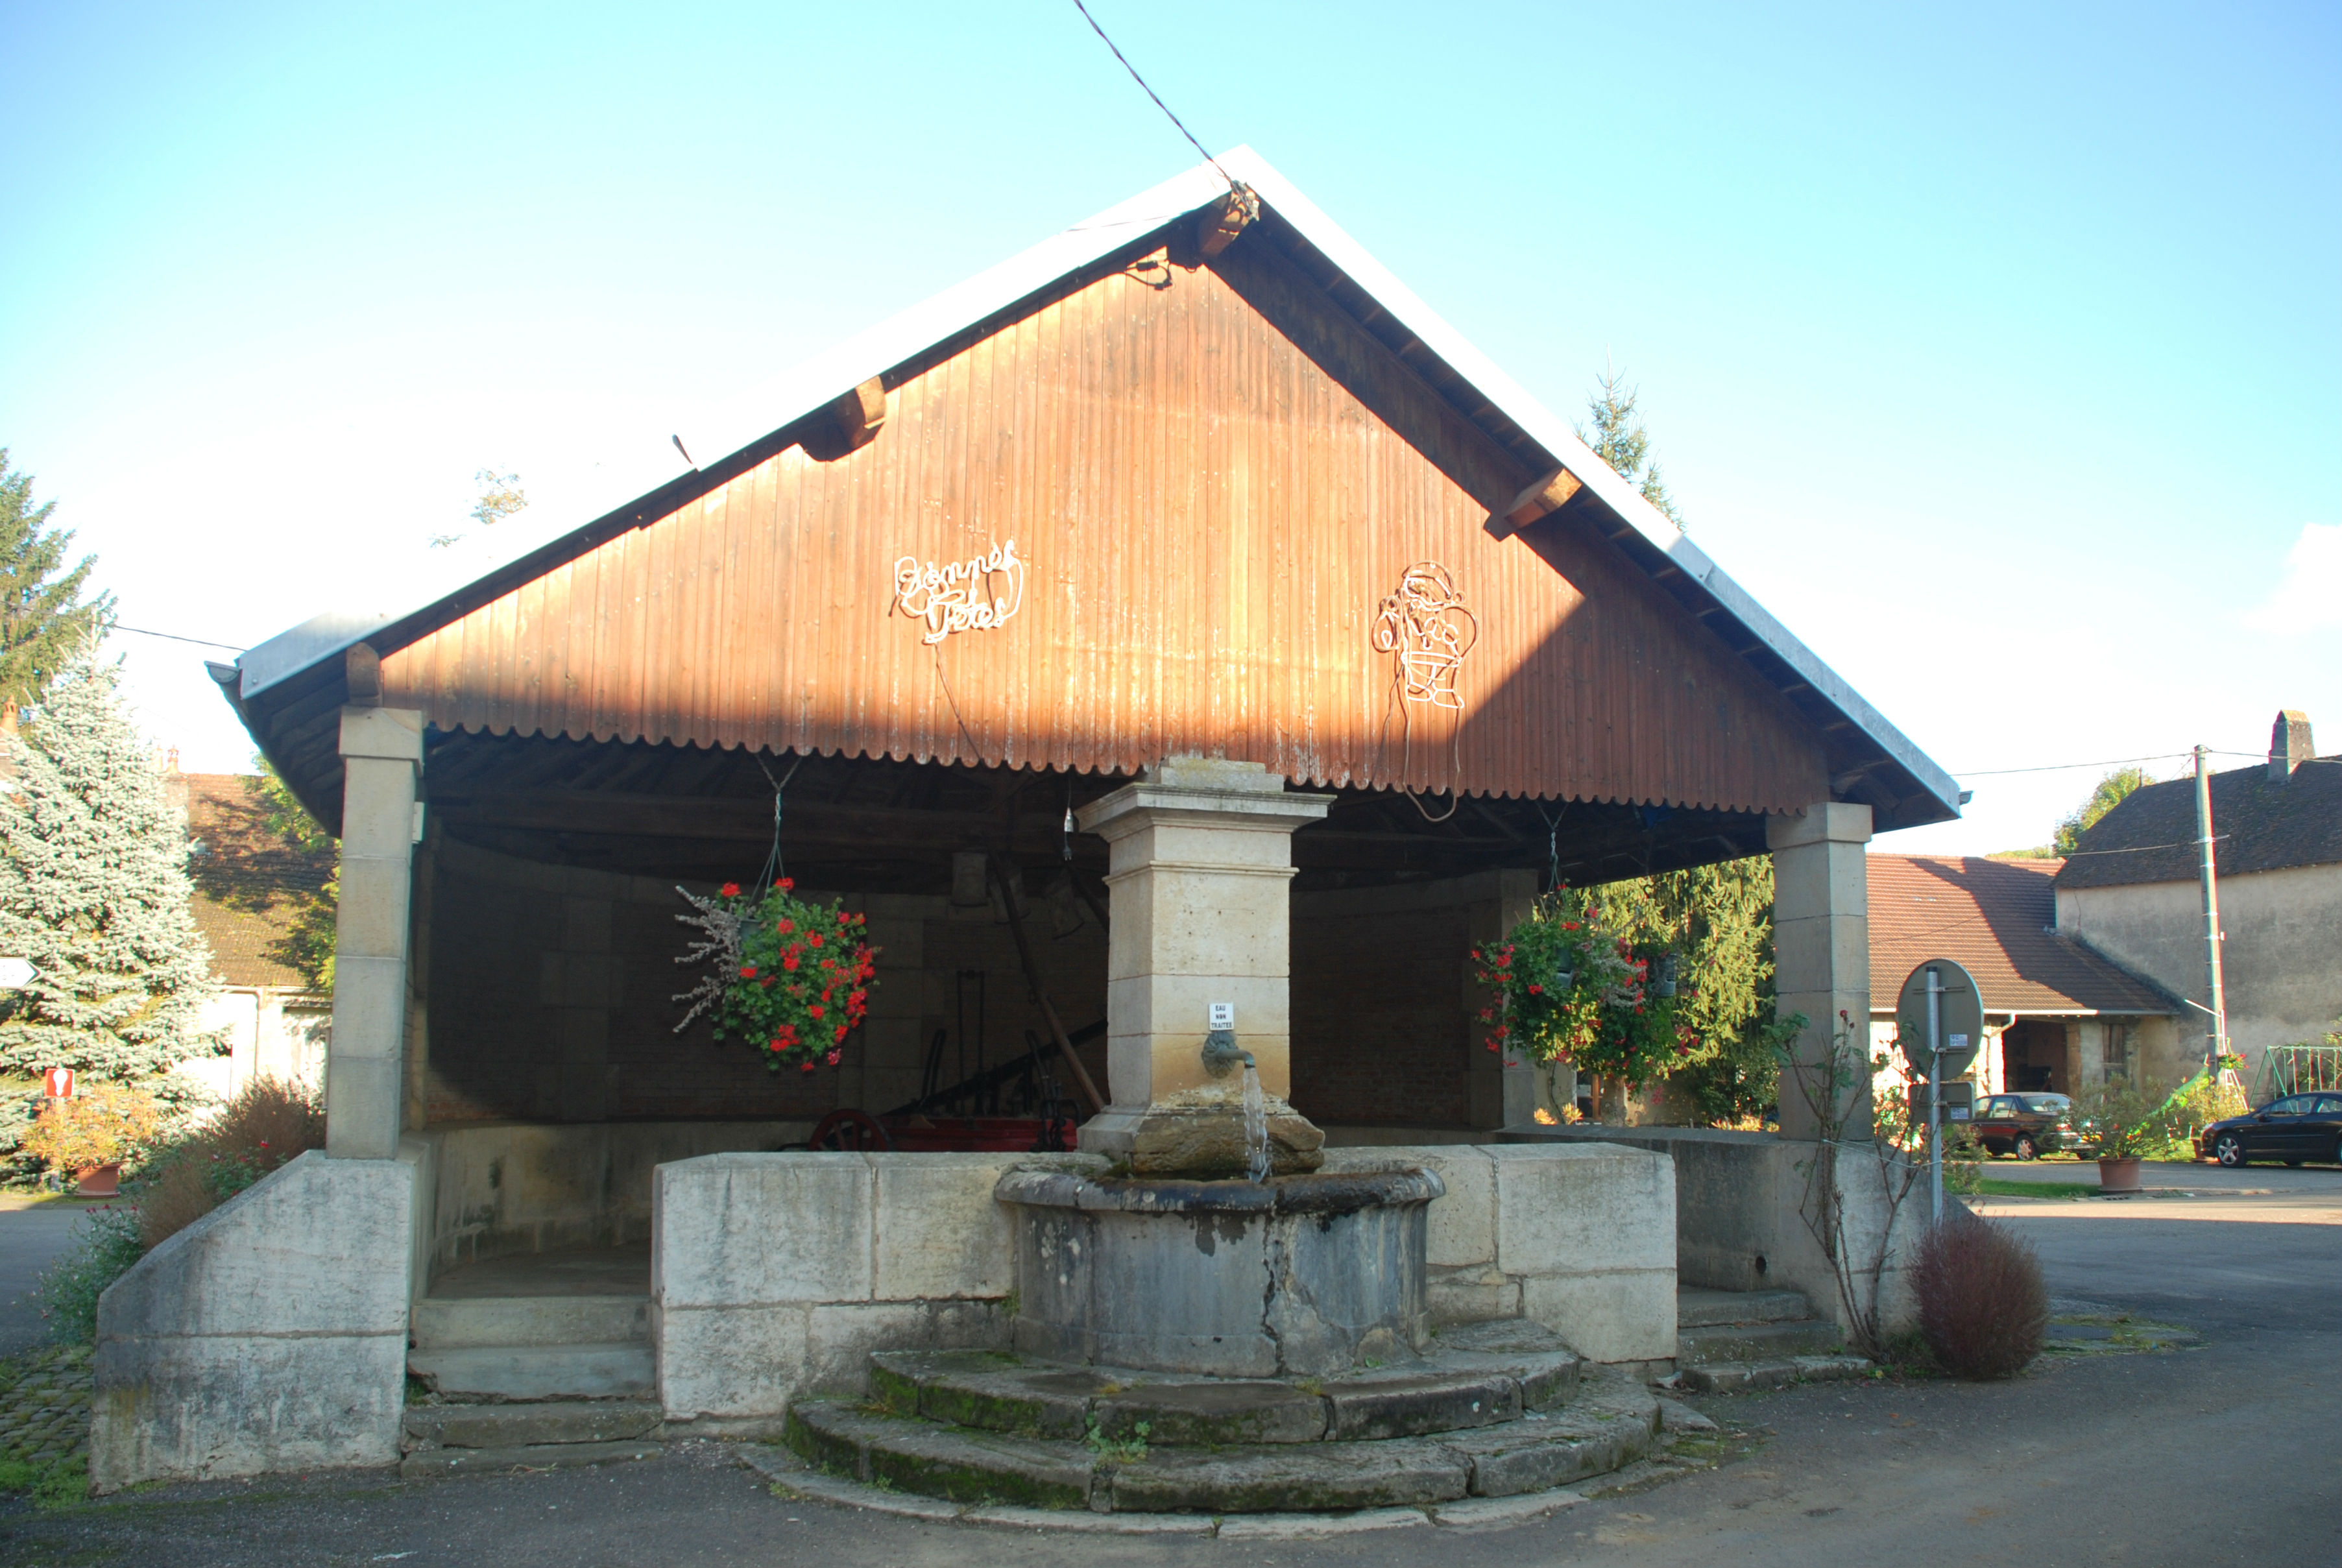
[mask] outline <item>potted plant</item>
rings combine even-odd
[[[1479,1016],[1492,1026],[1486,1044],[1491,1052],[1516,1052],[1542,1064],[1566,1054],[1581,1072],[1591,1074],[1616,1092],[1653,1079],[1692,1050],[1692,1037],[1677,1024],[1673,986],[1650,984],[1654,962],[1666,954],[1638,954],[1630,944],[1587,914],[1556,909],[1525,919],[1503,940],[1473,949],[1476,977],[1497,994]],[[1623,1092],[1606,1097],[1623,1109]]]
[[[56,1173],[73,1173],[77,1195],[91,1197],[116,1196],[122,1163],[155,1138],[161,1118],[153,1097],[123,1084],[88,1084],[73,1097],[46,1100],[20,1144],[25,1152],[45,1160]]]
[[[2102,1191],[2113,1193],[2140,1191],[2140,1160],[2161,1152],[2171,1137],[2167,1097],[2120,1079],[2087,1087],[2076,1101],[2077,1124],[2087,1130],[2097,1148]]]
[[[703,932],[677,963],[711,964],[710,973],[677,1000],[691,1004],[675,1032],[679,1033],[704,1014],[711,1017],[715,1039],[737,1038],[746,1041],[773,1073],[792,1063],[809,1074],[822,1063],[837,1066],[847,1036],[866,1016],[869,990],[875,982],[876,949],[866,943],[864,915],[845,912],[837,902],[823,906],[795,896],[793,878],[780,877],[760,896],[746,895],[737,883],[726,883],[714,899],[677,890],[699,913],[676,919]]]

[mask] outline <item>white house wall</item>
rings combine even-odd
[[[2342,1014],[2342,864],[2278,870],[2225,877],[2220,881],[2224,982],[2229,1034],[2252,1072],[2269,1045],[2319,1040]],[[2199,884],[2186,881],[2057,891],[2057,928],[2079,936],[2108,957],[2200,1004],[2208,1000]]]

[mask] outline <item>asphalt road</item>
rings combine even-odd
[[[0,1356],[14,1354],[42,1343],[46,1328],[31,1294],[41,1273],[74,1242],[76,1224],[87,1204],[65,1200],[0,1209]]]
[[[17,1503],[0,1515],[0,1561],[23,1564],[493,1564],[495,1568],[756,1563],[838,1565],[1364,1563],[1517,1568],[1522,1563],[1807,1568],[1811,1564],[2075,1563],[2157,1565],[2342,1563],[2342,1454],[2330,1441],[2342,1333],[2342,1171],[2295,1191],[2117,1201],[2009,1200],[1986,1205],[2036,1243],[2057,1293],[2143,1310],[2204,1333],[2203,1348],[2175,1353],[2049,1359],[2019,1381],[1990,1385],[1932,1383],[1830,1385],[1700,1402],[1713,1414],[1763,1436],[1747,1458],[1641,1493],[1588,1502],[1536,1524],[1471,1536],[1424,1529],[1307,1542],[1181,1541],[1018,1533],[914,1523],[774,1497],[717,1444],[692,1444],[655,1462],[584,1471],[413,1483],[353,1477],[173,1489],[45,1513]]]

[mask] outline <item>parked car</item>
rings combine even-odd
[[[2078,1129],[2072,1119],[2072,1101],[2065,1095],[2043,1093],[1992,1095],[1977,1104],[1970,1127],[1978,1143],[1991,1154],[2012,1154],[2020,1161],[2029,1161],[2043,1154],[2063,1152],[2087,1154],[2095,1145],[2085,1129]]]
[[[2226,1167],[2238,1167],[2255,1161],[2281,1161],[2289,1166],[2313,1161],[2342,1164],[2342,1093],[2327,1092],[2289,1094],[2247,1114],[2209,1124],[2196,1136],[2197,1157],[2211,1157]]]

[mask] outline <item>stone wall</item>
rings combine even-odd
[[[1497,938],[1526,915],[1536,892],[1535,873],[1508,870],[1433,883],[1294,894],[1291,934],[1292,1103],[1332,1134],[1342,1124],[1486,1129],[1529,1118],[1523,1074],[1507,1108],[1502,1060],[1483,1047],[1486,1031],[1477,1015],[1489,995],[1474,979],[1469,950],[1476,943]]]
[[[104,1293],[99,1305],[90,1452],[91,1483],[101,1493],[141,1482],[389,1464],[397,1461],[404,1398],[415,1178],[413,1160],[335,1160],[308,1152],[158,1245]]]
[[[1591,1360],[1613,1363],[1669,1360],[1676,1354],[1676,1194],[1665,1154],[1612,1144],[1573,1144],[1536,1145],[1427,1145],[1329,1150],[1326,1169],[1370,1168],[1396,1161],[1422,1165],[1439,1174],[1448,1192],[1428,1207],[1429,1306],[1436,1323],[1456,1323],[1526,1316],[1552,1329]]]
[[[654,1173],[660,1164],[726,1151],[766,1152],[806,1140],[814,1127],[811,1119],[574,1124],[501,1123],[454,1124],[412,1135],[427,1152],[431,1190],[425,1234],[426,1271],[417,1293],[426,1289],[429,1272],[482,1259],[584,1244],[612,1245],[646,1241],[651,1234]]]
[[[1009,1213],[992,1193],[1010,1167],[1097,1168],[1081,1155],[793,1154],[718,1154],[659,1166],[655,1191],[653,1315],[663,1404],[671,1422],[696,1421],[713,1431],[771,1431],[795,1397],[860,1391],[872,1349],[1009,1347],[1016,1245]],[[1663,1154],[1582,1144],[1515,1147],[1400,1146],[1333,1153],[1328,1169],[1416,1163],[1436,1171],[1449,1190],[1428,1209],[1434,1318],[1446,1323],[1526,1315],[1549,1326],[1595,1361],[1636,1363],[1671,1359],[1675,1347],[1675,1191]]]
[[[2335,963],[2335,933],[2342,928],[2342,865],[2322,865],[2221,876],[2217,886],[2221,913],[2224,997],[2232,1044],[2247,1060],[2250,1084],[2270,1045],[2318,1042],[2342,1014],[2342,966]],[[2191,880],[2057,891],[2057,927],[2179,996],[2208,1002],[2200,884]],[[2191,1073],[2201,1066],[2204,1036],[2202,1015],[2188,1008],[2175,1054]]]
[[[427,871],[432,928],[423,946],[431,1003],[425,1061],[417,1064],[430,1127],[480,1121],[603,1122],[620,1119],[812,1118],[842,1105],[880,1114],[917,1096],[928,1046],[939,1028],[952,1032],[942,1082],[959,1078],[963,988],[970,1073],[979,1030],[992,1064],[1026,1051],[1028,1034],[1046,1039],[1046,1023],[1032,1004],[1010,930],[994,904],[957,909],[946,898],[803,890],[806,896],[865,913],[878,956],[869,1018],[839,1069],[773,1074],[739,1042],[715,1043],[705,1021],[677,1035],[676,995],[695,977],[675,964],[688,934],[675,917],[688,911],[671,881],[541,864],[440,838],[433,841]],[[1037,966],[1068,1029],[1105,1017],[1105,940],[1078,898],[1034,895],[1026,917]],[[1085,1062],[1102,1084],[1106,1061],[1102,1041],[1084,1048]]]
[[[1764,1134],[1676,1127],[1590,1126],[1507,1130],[1504,1137],[1512,1146],[1632,1146],[1671,1156],[1674,1174],[1675,1266],[1683,1285],[1734,1291],[1787,1288],[1804,1291],[1818,1314],[1843,1324],[1847,1316],[1830,1263],[1803,1219],[1810,1169],[1819,1146]],[[1878,1256],[1888,1216],[1872,1146],[1847,1144],[1841,1168],[1850,1257]],[[1895,1214],[1881,1284],[1882,1322],[1890,1328],[1907,1322],[1913,1309],[1902,1263],[1927,1218],[1927,1192],[1923,1175]]]

